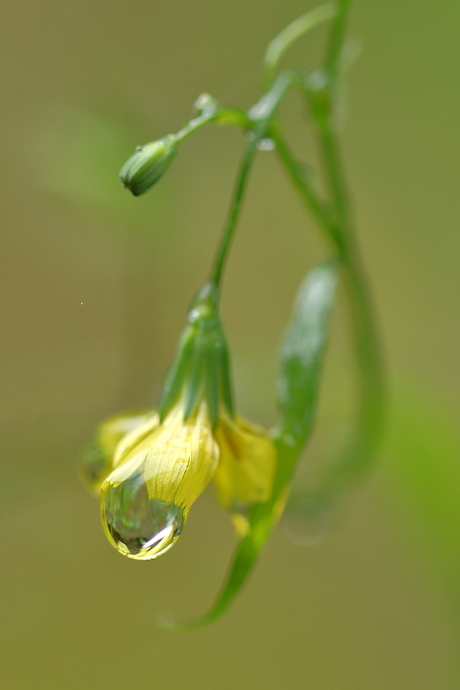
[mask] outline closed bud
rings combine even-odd
[[[147,410],[131,410],[110,417],[98,425],[89,442],[80,454],[79,461],[79,471],[81,479],[88,490],[94,495],[99,496],[101,484],[113,469],[115,451],[119,443],[125,436],[148,420],[154,419],[158,420],[158,416],[153,409]]]
[[[218,459],[218,447],[212,436],[206,405],[202,403],[196,416],[185,423],[183,419],[183,407],[180,401],[160,426],[157,418],[153,418],[130,433],[118,445],[114,460],[115,468],[102,484],[101,495],[101,514],[104,529],[109,540],[118,551],[129,558],[140,560],[153,559],[169,550],[181,533],[190,507],[203,491],[214,475]]]
[[[171,163],[177,149],[174,135],[169,135],[161,139],[141,146],[126,162],[123,166],[119,174],[120,179],[124,187],[129,189],[134,196],[138,196],[149,190],[162,176],[166,171]]]

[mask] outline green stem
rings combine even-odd
[[[248,113],[253,129],[250,133],[250,141],[243,156],[227,219],[214,259],[210,273],[209,281],[219,288],[221,283],[224,266],[240,214],[245,190],[252,165],[260,140],[266,136],[269,125],[279,103],[289,87],[299,78],[296,72],[287,71],[280,74],[270,91],[262,97],[258,104]]]
[[[332,243],[340,258],[344,250],[343,243],[340,231],[327,205],[319,199],[316,192],[311,185],[309,181],[302,172],[300,166],[295,159],[281,133],[278,123],[273,122],[270,131],[270,135],[276,146],[276,152],[289,173],[292,182],[294,186],[300,194],[307,207],[317,222],[320,229],[325,235],[328,241]]]
[[[340,63],[344,39],[345,28],[351,0],[338,0],[337,11],[335,20],[333,24],[329,43],[326,61],[326,67],[328,74],[336,80],[340,72]]]
[[[335,87],[340,75],[340,62],[344,38],[345,26],[351,0],[340,0],[338,13],[332,28],[326,64],[327,74],[326,98],[319,101],[322,106],[318,112],[316,121],[325,172],[345,248],[342,258],[343,268],[350,303],[356,356],[360,378],[361,395],[358,413],[359,417],[358,435],[351,451],[354,456],[346,457],[339,465],[350,474],[359,474],[370,460],[378,441],[381,429],[384,393],[383,388],[383,376],[379,342],[370,295],[357,244],[351,215],[350,202],[340,154],[338,139],[333,118]]]
[[[178,143],[182,141],[198,129],[205,125],[212,123],[239,126],[245,129],[250,129],[253,125],[244,111],[234,108],[225,108],[216,104],[215,107],[205,108],[202,113],[195,118],[189,121],[180,131],[175,134],[175,139]]]
[[[210,275],[210,281],[218,287],[220,286],[224,266],[232,238],[234,234],[241,209],[246,185],[257,147],[258,142],[254,135],[246,148],[240,168],[229,212],[226,224],[219,243],[214,259]]]
[[[269,89],[273,82],[275,70],[281,57],[293,43],[306,33],[315,27],[324,22],[335,17],[338,10],[338,5],[336,1],[332,1],[314,8],[295,20],[289,25],[272,40],[268,46],[265,56],[265,70],[264,81],[265,89]]]
[[[380,431],[383,403],[383,378],[379,343],[369,291],[360,256],[355,239],[355,233],[351,217],[349,199],[339,153],[339,146],[330,115],[320,129],[320,143],[326,176],[328,180],[343,241],[346,249],[342,257],[343,271],[350,303],[355,350],[360,377],[359,434],[358,447],[352,451],[357,455],[352,463],[345,461],[351,472],[361,472],[374,450]]]
[[[348,217],[345,225],[342,209],[349,208],[344,184],[341,177],[336,177],[337,169],[333,165],[329,166],[332,161],[326,156],[326,169],[329,177],[334,178],[338,195],[334,205],[336,214],[340,221],[338,226],[299,171],[299,166],[280,135],[276,133],[277,152],[293,183],[321,229],[333,247],[341,263],[351,310],[353,337],[359,376],[360,398],[358,412],[358,424],[356,437],[344,455],[326,469],[325,474],[316,481],[315,490],[321,491],[321,499],[330,500],[330,496],[345,488],[347,484],[364,470],[372,456],[379,439],[383,405],[383,379],[379,345],[367,283],[361,265],[360,259],[354,240],[353,229]]]
[[[276,123],[272,123],[272,133],[277,145],[277,152],[293,183],[321,229],[331,243],[341,263],[351,311],[353,337],[359,376],[360,395],[356,435],[347,451],[318,476],[314,488],[321,499],[329,501],[365,469],[372,456],[380,436],[384,396],[382,368],[379,343],[369,291],[356,244],[348,194],[332,115],[335,86],[339,75],[340,59],[349,0],[341,0],[338,13],[332,29],[326,63],[326,82],[319,90],[311,89],[308,93],[312,107],[311,111],[317,130],[323,165],[332,203],[331,210],[321,201],[307,179],[301,174],[299,166],[280,134]]]

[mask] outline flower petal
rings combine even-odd
[[[118,465],[104,481],[101,491],[101,516],[105,532],[111,542],[123,555],[140,560],[155,558],[168,550],[177,539],[182,530],[190,507],[212,478],[216,469],[219,453],[218,447],[212,436],[210,420],[205,403],[202,403],[197,415],[192,419],[183,422],[183,404],[176,406],[160,426],[154,419],[131,434],[118,453]]]
[[[98,425],[90,441],[81,454],[79,460],[79,470],[82,481],[92,494],[99,496],[102,483],[115,466],[115,452],[121,440],[143,424],[149,419],[158,415],[151,409],[144,410],[131,410],[111,416]]]
[[[239,512],[250,504],[268,500],[272,488],[276,462],[276,451],[272,441],[264,430],[238,416],[233,420],[228,416],[221,416],[215,435],[220,451],[220,458],[214,481],[216,490],[220,501],[225,507],[233,512]]]

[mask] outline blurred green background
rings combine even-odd
[[[6,690],[100,690],[126,688],[365,690],[456,690],[460,685],[460,574],[459,289],[460,45],[458,40],[459,4],[452,2],[353,2],[350,32],[365,48],[349,77],[350,107],[343,143],[362,247],[380,321],[387,359],[391,404],[385,443],[374,472],[355,494],[324,541],[285,518],[270,541],[249,584],[228,615],[211,628],[177,638],[155,627],[156,614],[167,611],[186,617],[206,610],[223,578],[234,543],[229,522],[208,491],[193,510],[184,536],[167,556],[147,565],[121,558],[108,544],[100,528],[97,503],[78,485],[74,459],[95,425],[110,413],[155,402],[183,323],[186,305],[203,280],[226,210],[242,143],[239,132],[209,127],[185,143],[165,179],[148,195],[136,200],[120,188],[117,171],[136,146],[178,129],[193,114],[192,103],[205,90],[229,105],[250,106],[260,95],[261,60],[266,43],[289,22],[314,4],[297,0],[160,2],[22,0],[4,5],[1,28],[2,281],[2,479],[0,483],[2,687]],[[274,398],[277,348],[295,291],[306,270],[326,253],[272,153],[260,153],[225,280],[223,315],[232,348],[238,404],[247,416],[268,426],[275,420]],[[337,446],[348,422],[353,390],[343,297],[335,318],[319,427],[306,463]],[[289,137],[307,160],[312,158],[302,103],[293,96],[282,110]],[[286,65],[317,65],[325,34],[320,30],[290,51]]]

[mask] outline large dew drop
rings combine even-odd
[[[166,552],[174,543],[181,532],[184,522],[183,510],[177,505],[156,499],[150,499],[142,472],[137,471],[127,479],[116,486],[108,484],[103,488],[101,509],[103,522],[110,539],[119,552],[130,558],[141,560],[147,560],[155,558]]]

